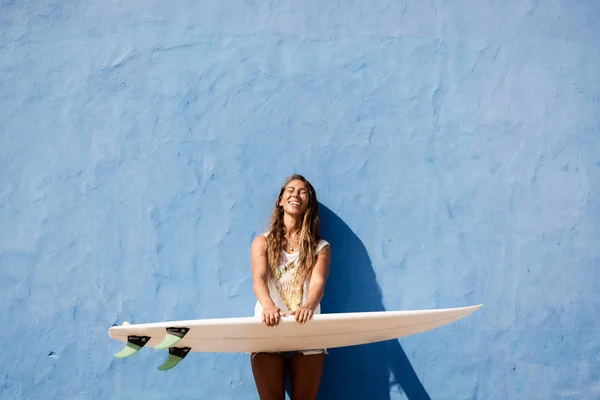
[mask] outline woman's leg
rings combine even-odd
[[[317,398],[318,391],[322,375],[324,364],[325,354],[319,354],[305,355],[298,353],[290,359],[291,393],[291,400],[313,400]]]
[[[251,362],[252,370],[256,384],[257,389],[261,400],[285,400],[285,372],[286,360],[283,355],[271,353],[251,353]]]

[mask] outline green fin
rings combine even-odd
[[[171,354],[169,354],[168,358],[163,364],[158,367],[158,370],[165,371],[170,369],[176,366],[183,358],[175,356]]]
[[[139,351],[142,347],[136,345],[131,343],[127,343],[125,347],[120,351],[114,355],[117,358],[125,358],[130,356],[134,354]]]
[[[122,350],[115,354],[115,358],[123,358],[128,357],[138,352],[148,342],[150,338],[146,336],[135,336],[131,335],[133,336],[128,336],[128,340],[126,346]]]
[[[187,348],[169,348],[169,355],[167,359],[163,364],[158,367],[158,370],[165,371],[170,369],[178,365],[189,352],[191,348],[185,347]]]
[[[163,350],[172,347],[181,340],[181,337],[176,336],[169,333],[167,333],[163,340],[158,344],[153,347],[158,350]]]
[[[163,340],[158,344],[154,346],[155,349],[160,350],[164,350],[172,347],[176,344],[186,335],[189,330],[188,328],[167,328],[167,332]]]

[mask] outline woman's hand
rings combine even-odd
[[[302,305],[292,312],[291,315],[295,315],[295,319],[299,324],[303,324],[309,321],[312,317],[314,312],[314,308],[310,306],[306,305]]]
[[[270,327],[277,326],[279,322],[281,316],[286,316],[279,308],[275,306],[268,307],[263,308],[262,315],[262,320],[266,325]]]

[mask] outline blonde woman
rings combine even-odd
[[[251,247],[251,257],[253,289],[257,299],[255,314],[269,327],[277,326],[281,316],[292,315],[299,324],[307,323],[315,313],[320,313],[320,302],[323,296],[328,273],[331,256],[329,243],[322,239],[319,234],[320,226],[318,203],[314,188],[307,179],[300,175],[294,174],[288,178],[280,190],[271,218],[269,231],[255,238]],[[297,351],[273,353],[252,353],[251,358],[252,369],[259,395],[261,400],[283,400],[285,396],[285,380],[286,372],[290,374],[291,388],[291,399],[316,399],[324,365],[325,348],[308,351]]]

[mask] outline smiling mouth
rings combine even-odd
[[[292,201],[288,203],[291,205],[294,206],[300,206],[300,203],[295,201]]]

